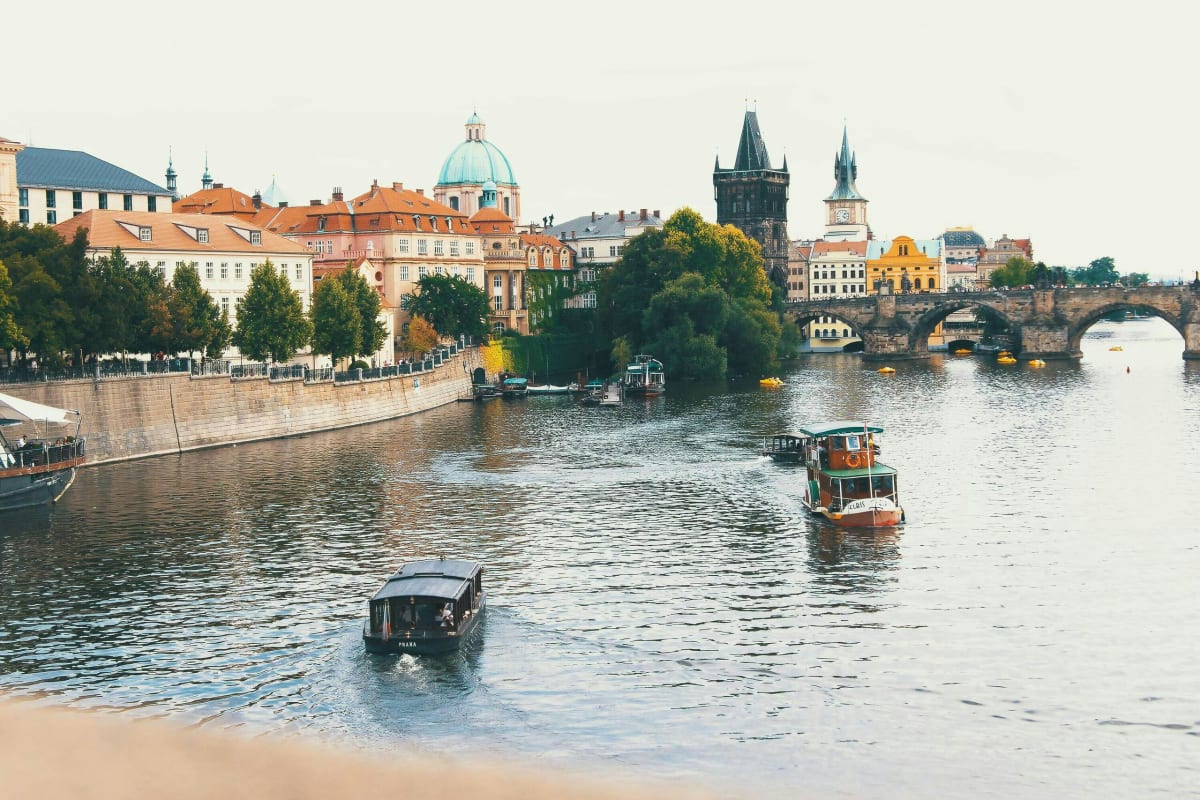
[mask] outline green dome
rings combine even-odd
[[[467,139],[459,144],[446,159],[441,170],[437,185],[482,184],[489,180],[501,185],[515,185],[516,181],[507,158],[497,147],[484,138],[484,126],[478,115],[473,113],[466,123]]]

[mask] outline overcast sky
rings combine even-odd
[[[0,136],[38,146],[85,151],[162,185],[170,148],[182,194],[199,189],[206,154],[213,179],[251,194],[275,180],[292,205],[328,199],[335,185],[352,197],[374,180],[431,191],[448,153],[465,137],[464,122],[475,109],[487,125],[487,138],[508,156],[522,193],[522,224],[553,213],[558,222],[595,211],[692,208],[714,221],[713,159],[732,167],[745,109],[755,108],[772,162],[791,171],[788,229],[792,239],[820,236],[843,124],[847,124],[874,235],[932,238],[949,226],[971,225],[986,238],[1030,237],[1038,260],[1072,267],[1109,254],[1121,271],[1190,278],[1200,261],[1185,244],[1200,214],[1195,85],[1200,68],[1189,3],[1153,0],[1109,6],[1075,2],[826,2],[638,3],[356,2],[342,5],[219,1],[194,3],[65,1],[46,5],[23,3],[4,11],[5,88],[0,98]]]

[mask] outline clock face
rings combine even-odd
[[[843,208],[836,210],[836,221],[839,223],[844,223],[848,222],[849,218],[849,213],[848,209]]]

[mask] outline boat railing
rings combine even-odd
[[[9,452],[0,452],[0,469],[24,468],[53,466],[57,464],[68,464],[85,456],[85,440],[72,437],[66,437],[58,439],[38,439],[29,441]]]

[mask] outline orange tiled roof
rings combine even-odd
[[[815,256],[827,253],[840,252],[847,252],[866,257],[867,241],[818,241],[813,244],[811,254]]]
[[[207,214],[227,214],[249,219],[259,213],[259,209],[255,207],[253,198],[231,187],[221,187],[204,189],[189,195],[173,203],[172,210],[176,213]]]
[[[201,253],[234,252],[297,255],[310,255],[305,247],[243,220],[204,214],[186,214],[105,210],[91,210],[53,226],[55,230],[66,239],[71,239],[79,229],[88,229],[89,247],[101,249],[119,247],[126,252],[149,251],[187,251]],[[199,242],[192,232],[201,229],[208,231],[208,243]],[[250,232],[261,232],[261,245],[250,244]],[[140,230],[143,226],[151,229],[151,240],[143,241],[140,237]]]

